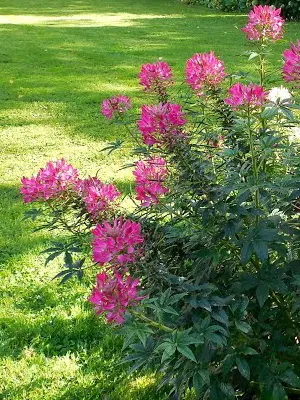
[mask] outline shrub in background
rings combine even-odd
[[[106,317],[107,321],[120,326],[119,332],[124,336],[125,361],[132,364],[131,370],[143,369],[157,372],[162,386],[167,384],[174,399],[182,399],[188,392],[191,398],[218,400],[241,398],[280,400],[298,398],[300,394],[299,342],[300,338],[300,172],[299,143],[293,139],[299,132],[299,123],[294,114],[300,80],[300,40],[284,52],[283,78],[291,86],[270,88],[271,71],[267,59],[267,48],[282,36],[283,21],[279,10],[264,6],[254,8],[243,31],[256,46],[256,50],[248,53],[249,61],[256,63],[258,74],[254,83],[229,74],[223,62],[212,52],[195,54],[186,62],[185,79],[187,84],[174,91],[172,71],[168,64],[162,61],[142,66],[139,78],[144,90],[153,100],[153,105],[143,105],[137,121],[131,113],[131,100],[121,95],[103,101],[102,113],[108,119],[124,126],[134,139],[132,156],[138,159],[132,165],[136,191],[129,195],[136,206],[132,212],[122,208],[121,195],[114,185],[101,182],[98,177],[82,179],[77,170],[63,160],[48,163],[34,178],[23,178],[21,192],[25,201],[34,203],[35,207],[27,212],[27,217],[42,219],[41,228],[67,232],[64,241],[56,241],[47,251],[47,263],[59,255],[64,254],[64,269],[55,276],[63,282],[74,276],[81,278],[88,267],[97,275],[96,284],[89,298],[97,313]],[[121,147],[123,143],[119,138],[105,149],[113,152]]]
[[[266,5],[273,6],[277,8],[281,8],[282,14],[286,19],[293,20],[300,20],[300,4],[299,0],[183,0],[187,4],[202,4],[210,8],[217,9],[225,11],[237,11],[241,12],[248,11],[252,6],[257,5]]]

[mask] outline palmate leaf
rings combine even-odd
[[[183,355],[187,358],[196,363],[197,361],[192,351],[188,346],[183,345],[179,344],[181,345],[177,345],[177,350]]]
[[[117,141],[111,142],[110,142],[108,146],[100,150],[103,151],[108,151],[108,154],[110,154],[114,151],[121,148],[123,143],[125,142],[119,139],[115,140]]]
[[[24,213],[24,215],[23,220],[30,219],[33,221],[37,221],[36,220],[39,216],[43,215],[43,211],[40,209],[36,209],[32,208],[34,209],[26,210]]]
[[[45,261],[45,266],[47,266],[47,264],[51,261],[52,261],[56,258],[60,256],[63,252],[64,251],[56,251],[58,252],[54,252],[47,257]]]
[[[261,283],[257,286],[256,291],[256,295],[258,302],[261,308],[264,305],[269,295],[269,288],[266,284],[262,283]]]

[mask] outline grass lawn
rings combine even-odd
[[[60,266],[54,263],[43,266],[44,257],[39,254],[47,245],[50,237],[42,233],[31,234],[32,225],[21,220],[24,209],[19,193],[19,181],[23,175],[30,176],[49,160],[63,157],[87,174],[98,174],[103,180],[112,179],[121,189],[127,187],[130,180],[129,172],[119,171],[119,167],[128,161],[128,149],[109,157],[100,151],[107,142],[124,135],[123,131],[109,126],[99,115],[99,104],[102,99],[116,93],[125,93],[135,98],[138,105],[144,96],[139,92],[136,76],[142,63],[155,61],[160,57],[173,67],[177,78],[181,81],[185,60],[195,53],[214,49],[231,71],[248,70],[245,58],[238,56],[248,47],[243,35],[239,30],[245,23],[245,15],[224,14],[198,6],[189,7],[176,0],[84,0],[80,1],[52,0],[0,0],[0,61],[1,65],[0,118],[0,192],[1,225],[0,233],[0,398],[4,400],[96,400],[135,400],[166,399],[167,395],[155,391],[156,382],[152,374],[128,376],[125,366],[116,364],[120,359],[121,339],[95,315],[85,300],[90,290],[89,284],[79,284],[73,280],[62,287],[51,280]],[[273,47],[272,66],[279,69],[282,50],[288,46],[289,41],[296,41],[300,23],[288,23],[286,27],[285,39]]]

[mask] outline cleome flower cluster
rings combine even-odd
[[[166,94],[167,87],[171,86],[173,83],[173,75],[172,71],[170,67],[166,62],[159,61],[152,64],[146,64],[142,65],[141,70],[138,76],[140,84],[143,86],[145,91],[155,93],[159,95],[159,97],[164,98]]]
[[[160,157],[152,157],[145,160],[137,161],[135,169],[133,173],[135,177],[136,187],[136,191],[137,195],[136,199],[141,201],[141,206],[147,206],[158,203],[160,197],[170,190],[165,186],[163,184],[168,175],[168,172],[166,164],[166,160]]]
[[[96,313],[99,314],[106,313],[106,317],[108,322],[119,324],[124,323],[124,315],[128,307],[136,305],[143,297],[138,295],[139,279],[134,279],[130,276],[125,276],[115,271],[112,276],[104,272],[101,273],[96,276],[96,284],[89,299],[90,302],[94,304]]]
[[[56,198],[62,195],[75,185],[78,180],[78,171],[69,164],[63,159],[53,162],[48,162],[45,167],[40,169],[37,175],[30,178],[23,177],[21,181],[22,185],[20,191],[23,197],[24,202],[27,203],[35,201],[42,201]]]
[[[104,100],[101,107],[101,111],[104,116],[108,119],[111,119],[115,117],[120,117],[125,112],[131,108],[131,101],[128,96],[118,95],[117,96],[113,96],[112,98]]]
[[[110,263],[110,267],[121,267],[129,263],[133,263],[136,259],[138,253],[137,249],[139,244],[143,243],[144,239],[141,233],[141,227],[139,223],[133,222],[129,219],[125,220],[119,218],[110,223],[106,221],[102,225],[98,224],[92,232],[94,237],[93,244],[93,260],[100,265],[104,265]]]
[[[200,96],[204,94],[205,90],[218,87],[222,82],[226,76],[224,67],[224,63],[217,57],[215,55],[213,51],[207,53],[198,53],[186,61],[186,67],[185,71],[186,81],[191,88]]]
[[[64,158],[53,162],[48,162],[45,167],[40,169],[36,176],[29,178],[23,177],[21,181],[22,185],[20,191],[23,197],[25,203],[38,201],[43,202],[59,200],[63,199],[68,200],[73,200],[78,199],[82,202],[85,209],[90,215],[92,219],[100,217],[102,213],[110,210],[114,202],[121,194],[114,185],[102,183],[97,177],[91,177],[87,179],[79,179],[78,170],[66,162]]]
[[[250,41],[268,41],[273,42],[278,40],[282,38],[283,34],[282,30],[283,30],[284,19],[281,16],[281,8],[277,9],[274,7],[260,5],[258,6],[254,6],[253,10],[250,11],[248,18],[248,22],[246,26],[242,30]]]
[[[93,260],[101,266],[109,265],[109,272],[97,275],[97,283],[89,300],[96,305],[97,313],[107,313],[106,317],[109,322],[121,323],[127,307],[137,302],[141,297],[137,296],[138,279],[134,279],[126,272],[126,265],[135,261],[137,256],[141,254],[139,246],[144,242],[140,224],[127,219],[117,218],[111,222],[105,221],[96,225],[92,232],[94,239],[92,244]],[[23,196],[24,202],[49,202],[63,200],[80,200],[83,206],[90,216],[91,222],[96,222],[106,217],[116,199],[121,195],[114,185],[102,183],[96,176],[81,180],[77,170],[63,159],[53,162],[48,162],[45,168],[40,169],[37,175],[30,178],[22,178],[22,186],[20,191]]]
[[[264,87],[254,84],[244,85],[241,83],[235,83],[229,90],[229,97],[223,101],[228,104],[234,109],[236,110],[243,107],[249,108],[253,108],[263,106],[266,101],[268,92],[264,91]]]
[[[25,203],[42,202],[49,205],[62,200],[76,202],[89,217],[92,227],[92,258],[103,270],[96,276],[96,284],[89,299],[98,314],[104,314],[109,322],[119,324],[124,321],[126,309],[137,304],[143,298],[138,293],[140,282],[128,273],[129,266],[137,262],[143,253],[144,239],[141,224],[115,212],[115,207],[121,194],[114,185],[104,183],[96,177],[80,178],[77,169],[62,159],[54,162],[49,162],[34,176],[30,178],[23,177],[20,191]],[[146,92],[157,94],[157,104],[142,105],[140,115],[136,124],[140,141],[147,146],[147,158],[135,162],[133,172],[135,183],[136,198],[142,207],[151,207],[155,210],[162,199],[171,189],[169,184],[172,180],[168,166],[168,154],[172,154],[177,145],[183,144],[188,141],[187,112],[178,104],[169,102],[167,90],[174,83],[172,68],[165,62],[160,61],[143,65],[138,76],[140,84]],[[197,53],[187,60],[185,70],[185,81],[198,101],[201,96],[208,96],[220,90],[227,75],[223,62],[211,51],[207,53]],[[262,86],[253,83],[245,84],[238,82],[229,87],[228,95],[222,102],[238,112],[260,111],[272,103],[276,105],[291,99],[286,88],[276,88],[269,92]],[[280,10],[270,6],[257,6],[250,12],[248,24],[242,29],[249,40],[263,43],[275,41],[281,38],[284,21],[280,14]],[[284,62],[282,73],[285,81],[300,84],[300,40],[283,52]],[[103,100],[100,111],[107,120],[126,119],[126,113],[132,106],[130,98],[121,94]],[[225,139],[220,135],[216,140],[208,142],[211,147],[218,147]],[[153,150],[156,155],[148,156]]]
[[[186,121],[180,105],[178,104],[164,103],[166,104],[160,103],[161,104],[148,106],[144,105],[141,110],[141,118],[137,121],[138,128],[142,135],[142,139],[145,144],[150,146],[154,145],[171,147],[178,140],[184,137],[185,135],[182,128],[185,125]]]
[[[284,80],[288,82],[296,82],[296,83],[299,88],[300,84],[300,40],[299,40],[295,43],[291,43],[291,44],[290,48],[284,51],[283,56],[284,58],[283,75]]]

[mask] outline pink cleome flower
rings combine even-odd
[[[92,232],[94,236],[93,245],[93,260],[101,265],[108,263],[115,264],[122,266],[128,263],[133,263],[136,259],[136,255],[139,251],[138,246],[143,243],[144,239],[141,233],[141,227],[139,223],[119,218],[114,220],[112,224],[108,222],[104,222],[103,225],[98,224]]]
[[[285,50],[283,54],[285,62],[284,61],[283,72],[283,79],[288,82],[295,81],[299,83],[300,85],[300,40],[299,40],[295,43],[291,43],[291,45],[289,49]]]
[[[107,119],[111,119],[124,113],[129,109],[131,108],[131,101],[129,97],[121,95],[117,95],[115,96],[114,96],[109,99],[105,99],[102,103],[101,108],[101,112]]]
[[[105,184],[101,182],[98,178],[94,177],[78,181],[75,187],[76,192],[82,197],[83,201],[87,210],[93,217],[97,217],[98,214],[109,209],[110,207],[110,203],[114,202],[120,195],[120,194],[114,185],[110,184]]]
[[[169,190],[161,183],[163,183],[168,174],[166,166],[166,162],[163,158],[157,157],[154,157],[141,161],[136,162],[136,167],[133,173],[135,177],[136,184],[137,200],[141,200],[141,206],[147,206],[158,203],[159,197],[165,194]]]
[[[53,162],[48,162],[45,167],[40,169],[37,175],[30,178],[23,177],[21,181],[22,185],[20,191],[23,197],[25,203],[32,202],[38,200],[47,200],[59,197],[61,194],[65,193],[68,189],[73,188],[78,180],[78,171],[72,165],[65,163],[67,162],[63,159]]]
[[[136,305],[138,301],[142,300],[144,297],[138,295],[138,291],[139,279],[133,279],[130,275],[124,276],[115,271],[112,277],[104,272],[97,275],[96,280],[96,284],[89,299],[89,301],[95,305],[96,314],[106,313],[107,322],[114,322],[117,324],[121,324],[124,320],[124,316],[125,312],[128,307]]]
[[[243,107],[259,107],[263,105],[266,101],[266,99],[268,92],[265,92],[263,87],[255,84],[244,85],[240,83],[235,83],[229,90],[230,96],[224,100],[227,104],[231,105],[233,109],[237,109]]]
[[[224,63],[220,59],[216,57],[213,51],[208,52],[210,53],[196,53],[194,56],[187,60],[185,73],[186,77],[186,81],[192,89],[196,91],[199,96],[203,94],[205,89],[215,88],[222,82],[226,75],[224,68]]]
[[[254,6],[254,8],[250,12],[248,16],[248,22],[246,26],[242,30],[250,41],[269,41],[273,42],[278,40],[282,38],[283,34],[282,32],[283,28],[284,20],[280,15],[282,10],[274,8],[276,7],[265,5]]]
[[[164,95],[167,87],[173,84],[172,80],[173,76],[172,71],[170,67],[166,62],[159,61],[151,64],[146,64],[142,65],[141,70],[138,76],[140,80],[140,84],[143,86],[145,91],[154,92]]]
[[[152,145],[156,144],[161,145],[171,145],[178,139],[185,137],[181,127],[186,123],[186,121],[180,105],[168,103],[161,103],[157,105],[145,106],[147,105],[142,106],[141,118],[137,123],[140,131],[143,137],[143,142],[147,145]]]

